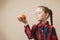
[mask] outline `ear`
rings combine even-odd
[[[46,18],[50,17],[49,16],[49,13],[46,13]]]

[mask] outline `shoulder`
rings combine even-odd
[[[53,25],[48,25],[48,27],[51,31],[54,27]]]
[[[52,25],[49,26],[55,29],[56,28]]]
[[[53,25],[49,25],[49,28],[54,28],[54,26]]]
[[[53,30],[55,30],[55,27],[53,25],[49,25],[49,28]]]

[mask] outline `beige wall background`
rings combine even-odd
[[[0,40],[28,40],[28,39],[25,33],[24,32],[24,24],[20,22],[17,20],[17,16],[21,13],[24,13],[27,17],[28,23],[29,21],[30,26],[33,26],[31,25],[37,22],[35,18],[35,10],[37,6],[42,5],[49,7],[51,10],[52,8],[53,13],[53,17],[54,27],[56,28],[57,36],[58,34],[58,39],[60,40],[60,0],[0,0]]]

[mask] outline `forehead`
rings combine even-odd
[[[37,8],[36,11],[36,12],[40,12],[44,10],[40,7],[41,8]]]

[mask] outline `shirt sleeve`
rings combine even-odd
[[[36,25],[33,25],[31,30],[29,26],[29,25],[25,25],[27,26],[24,26],[25,30],[25,32],[28,38],[31,39],[35,37],[36,27]]]
[[[58,39],[55,28],[53,26],[52,31],[52,40],[58,40]]]

